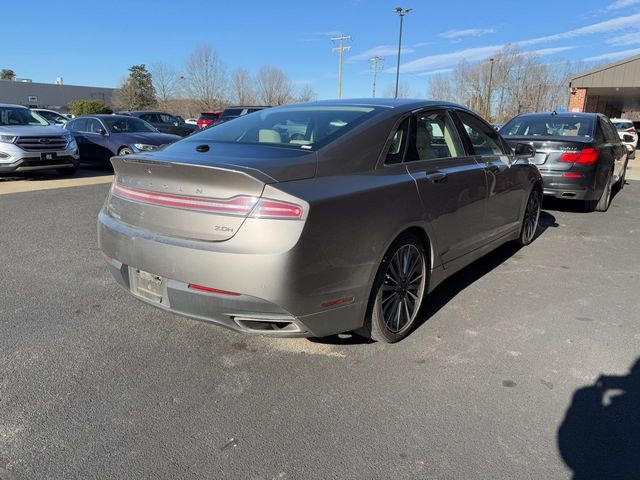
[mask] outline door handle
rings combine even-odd
[[[426,174],[426,179],[432,183],[441,183],[445,182],[447,178],[447,174],[443,172],[438,171],[434,171]]]

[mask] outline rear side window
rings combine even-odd
[[[223,117],[236,117],[242,115],[244,109],[240,108],[241,109],[225,109],[223,113]]]
[[[434,111],[422,113],[415,116],[415,127],[411,133],[407,154],[406,161],[413,161],[439,159],[449,158],[463,156],[463,148],[456,129],[449,115],[444,111]]]
[[[457,114],[473,146],[474,151],[476,155],[487,156],[505,155],[506,153],[501,146],[501,142],[497,133],[494,129],[477,118],[465,112],[456,111]]]
[[[219,116],[218,114],[212,113],[202,113],[199,118],[201,120],[216,120]]]
[[[87,119],[88,118],[80,118],[71,122],[68,126],[68,128],[72,131],[81,132],[86,131]]]
[[[406,118],[400,125],[394,134],[385,161],[386,164],[393,164],[402,163],[405,151],[409,133],[410,118]]]
[[[601,117],[601,124],[604,134],[606,141],[612,143],[616,143],[620,141],[620,138],[613,124],[609,121]]]

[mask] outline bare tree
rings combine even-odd
[[[179,76],[174,67],[163,62],[156,62],[149,67],[152,75],[153,83],[159,108],[167,111],[170,101],[177,95]]]
[[[311,84],[304,84],[298,91],[295,98],[295,102],[308,102],[317,100],[318,95],[317,93]]]
[[[257,102],[255,101],[256,95],[251,75],[245,68],[238,68],[232,72],[230,82],[230,90],[231,100],[239,105],[250,105]]]
[[[209,44],[202,44],[195,49],[188,59],[185,66],[185,88],[189,97],[194,100],[201,109],[211,110],[216,108],[225,102],[227,78],[225,66],[215,50]]]
[[[270,105],[275,106],[290,103],[294,100],[294,91],[292,83],[282,70],[271,66],[262,66],[256,76],[256,92],[258,101],[265,105]]]
[[[397,98],[408,98],[414,96],[409,84],[405,82],[400,81],[398,85],[398,91]],[[394,97],[395,93],[395,84],[390,84],[385,88],[384,92],[384,96],[389,98]]]
[[[491,63],[489,59],[475,64],[460,62],[451,73],[434,77],[430,83],[429,89],[430,97],[454,101],[462,104],[484,115],[487,119],[502,122],[507,120],[519,113],[533,111],[546,111],[565,106],[568,101],[568,83],[573,73],[584,67],[580,64],[568,62],[549,64],[542,63],[538,55],[521,52],[517,46],[508,45],[493,56],[493,75],[491,75]]]

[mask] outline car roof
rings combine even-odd
[[[22,108],[26,109],[28,108],[21,105],[14,104],[0,103],[0,107],[20,108]]]
[[[129,115],[107,114],[88,114],[84,115],[81,115],[73,119],[74,120],[80,118],[112,118],[130,120],[132,117]]]
[[[623,118],[611,118],[609,119],[613,122],[619,122],[634,123],[631,120]]]
[[[586,119],[593,119],[605,116],[599,113],[589,112],[534,112],[532,113],[523,113],[515,116],[508,122],[517,118],[553,118],[570,119],[568,118],[579,119],[581,118]]]

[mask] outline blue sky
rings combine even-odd
[[[343,97],[371,96],[371,81],[368,58],[376,54],[384,57],[386,70],[378,75],[378,94],[394,84],[399,20],[392,10],[397,6],[414,8],[405,18],[401,78],[420,96],[426,95],[428,82],[433,73],[450,69],[460,60],[479,61],[507,43],[519,43],[524,51],[538,51],[547,62],[569,59],[590,62],[617,59],[640,52],[640,0],[491,1],[376,0],[268,1],[216,1],[134,0],[109,2],[89,0],[44,1],[29,0],[3,2],[3,19],[2,31],[5,41],[0,58],[0,68],[11,68],[20,76],[43,82],[54,82],[57,76],[63,76],[67,84],[116,86],[130,65],[163,61],[181,69],[188,55],[199,43],[208,43],[216,49],[230,70],[242,66],[254,72],[264,63],[282,68],[296,84],[311,83],[322,99],[337,96],[338,56],[331,51],[331,37],[339,33],[353,36],[352,50],[345,55],[343,86]]]

